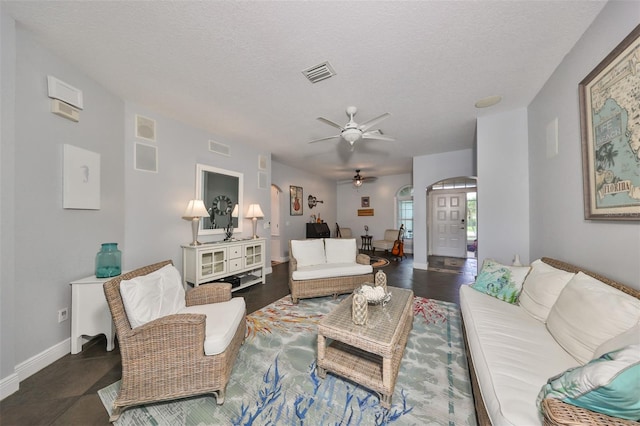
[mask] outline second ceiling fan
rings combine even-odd
[[[368,182],[373,182],[377,180],[377,177],[363,177],[360,173],[361,169],[357,169],[356,174],[352,179],[340,181],[338,182],[339,184],[350,183],[354,185],[355,187],[359,187],[363,185],[363,183]]]
[[[382,133],[379,129],[369,130],[378,123],[390,116],[388,112],[365,122],[359,125],[353,120],[357,112],[357,108],[354,106],[349,106],[346,110],[346,112],[349,117],[349,121],[344,127],[330,120],[323,117],[318,117],[317,119],[333,127],[340,129],[340,133],[336,135],[310,141],[309,143],[313,143],[337,138],[341,138],[348,142],[353,147],[355,142],[361,139],[372,139],[390,141],[395,141],[395,139],[385,136]]]

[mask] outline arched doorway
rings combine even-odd
[[[478,227],[477,212],[477,177],[464,177],[446,178],[427,187],[428,210],[427,215],[427,226],[429,239],[427,243],[428,255],[458,258],[477,258],[477,231]]]

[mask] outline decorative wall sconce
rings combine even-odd
[[[308,204],[309,208],[313,208],[314,207],[319,203],[323,203],[323,201],[321,200],[316,200],[318,199],[314,196],[310,195],[308,197]]]

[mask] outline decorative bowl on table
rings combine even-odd
[[[375,286],[367,284],[363,284],[353,292],[364,295],[369,305],[378,305],[380,304],[385,305],[389,301],[391,297],[391,293],[387,292],[384,287],[379,286]]]

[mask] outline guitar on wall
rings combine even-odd
[[[402,224],[399,230],[397,240],[395,240],[393,247],[391,252],[393,256],[399,257],[401,260],[404,255],[404,245],[403,241],[404,237],[404,224]]]

